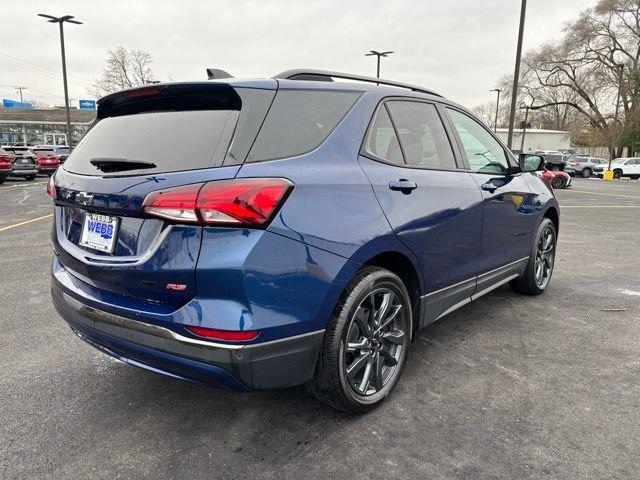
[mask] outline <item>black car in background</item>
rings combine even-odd
[[[11,171],[12,176],[22,177],[30,181],[35,179],[38,173],[36,157],[29,147],[25,146],[12,146],[10,147],[2,147],[8,152],[14,155]]]

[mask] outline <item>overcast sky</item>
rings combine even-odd
[[[205,79],[205,67],[223,68],[238,77],[267,77],[289,68],[308,67],[375,75],[375,58],[363,56],[369,49],[392,50],[397,52],[383,61],[381,76],[429,87],[469,107],[487,102],[495,95],[488,92],[502,75],[511,71],[514,65],[520,0],[393,0],[381,1],[345,0],[303,1],[265,0],[256,2],[207,0],[47,1],[2,0],[0,38],[0,98],[18,98],[11,86],[26,85],[25,98],[37,98],[52,104],[63,104],[59,43],[57,26],[46,22],[35,14],[74,15],[83,25],[67,25],[65,29],[70,95],[73,99],[92,98],[87,89],[101,73],[108,49],[120,46],[148,51],[152,55],[154,76],[161,81]],[[596,0],[529,0],[524,45],[524,51],[561,35],[563,25]]]

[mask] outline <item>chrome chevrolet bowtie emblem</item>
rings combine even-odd
[[[93,195],[86,192],[78,192],[75,197],[77,203],[83,205],[90,205],[92,202],[94,196]]]

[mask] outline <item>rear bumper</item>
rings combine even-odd
[[[38,167],[37,169],[38,173],[43,174],[49,174],[53,173],[57,170],[58,166],[54,166],[52,167]]]
[[[11,175],[14,176],[18,176],[22,177],[32,175],[37,175],[39,171],[35,168],[31,169],[19,169],[21,170],[16,169],[11,171]]]
[[[80,338],[100,350],[125,362],[163,374],[198,383],[239,391],[285,387],[307,383],[311,380],[324,335],[324,330],[317,331],[261,343],[247,344],[226,344],[210,342],[188,337],[171,328],[113,313],[94,305],[70,289],[63,275],[68,275],[62,267],[54,270],[51,288],[53,302],[58,312]]]

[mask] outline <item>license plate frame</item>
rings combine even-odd
[[[104,253],[112,254],[115,250],[120,218],[108,215],[88,212],[84,215],[79,246]],[[96,222],[91,225],[91,221]]]

